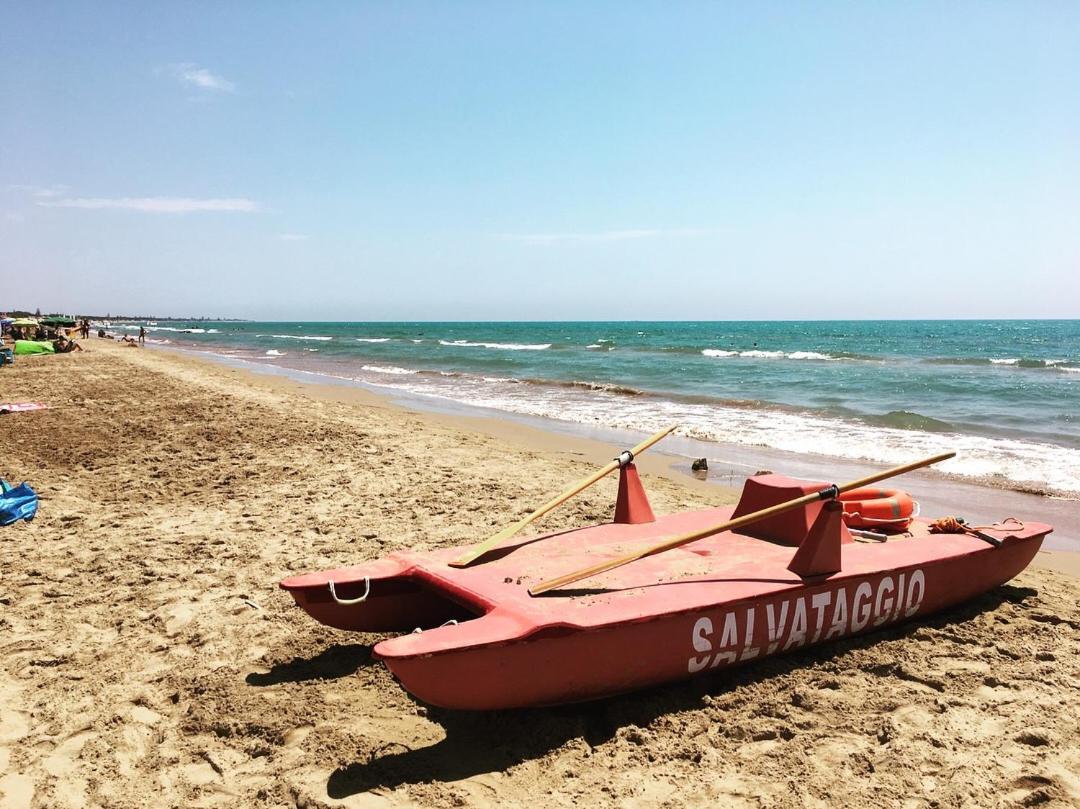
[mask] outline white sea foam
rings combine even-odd
[[[990,361],[992,364],[999,365],[1015,365],[1019,364],[1020,360],[1019,358],[991,358]]]
[[[288,339],[306,341],[319,341],[323,342],[332,340],[334,338],[330,336],[302,335],[282,335],[278,334],[268,335],[263,335],[261,334],[256,337],[270,337],[280,339]]]
[[[383,386],[471,405],[533,416],[647,432],[653,432],[674,421],[684,425],[680,432],[701,440],[767,447],[787,451],[894,465],[946,451],[957,451],[957,457],[936,467],[947,473],[970,477],[1003,476],[1008,481],[1041,484],[1060,490],[1080,493],[1080,450],[1035,441],[879,427],[855,421],[784,411],[626,397],[596,397],[573,389],[511,384],[503,378],[458,377],[454,380],[415,376],[387,381]]]
[[[361,368],[366,371],[384,374],[399,375],[411,375],[419,373],[415,370],[408,369],[395,366],[386,366],[364,365]]]
[[[491,349],[508,350],[545,350],[551,347],[552,343],[538,344],[496,343],[486,342],[472,342],[464,340],[447,341],[439,339],[440,345],[455,347],[479,347]]]
[[[355,340],[360,342],[377,343],[382,343],[389,342],[392,338],[385,337],[377,338],[365,338],[361,337],[359,338],[355,338]]]
[[[838,359],[829,355],[818,352],[808,351],[796,351],[785,355],[789,359],[793,359],[797,360],[802,359],[817,360],[832,361]]]
[[[275,349],[271,349],[265,352],[265,356],[270,357],[278,357],[285,356],[286,354]]]
[[[796,351],[786,353],[782,351],[770,351],[755,349],[742,351],[717,349],[705,349],[701,352],[705,357],[718,358],[739,357],[765,359],[778,359],[783,358],[795,360],[834,361],[842,359],[841,358],[815,351]]]
[[[142,326],[138,324],[117,324],[117,328],[121,328],[131,330],[138,330],[143,327],[148,332],[164,331],[169,332],[193,334],[218,334],[221,332],[217,329],[207,329],[196,327],[179,328],[175,327],[150,325]]]
[[[785,356],[784,352],[780,351],[755,350],[740,351],[738,356],[753,358],[781,358]]]
[[[141,326],[137,324],[118,324],[117,328],[133,330],[138,330],[143,327],[149,332],[163,331],[181,333],[203,333],[203,329],[186,329],[164,326]]]

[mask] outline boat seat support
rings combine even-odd
[[[655,522],[655,518],[634,462],[628,462],[620,467],[620,473],[617,500],[615,508],[614,523],[637,524]]]
[[[836,500],[829,500],[823,504],[808,533],[798,547],[787,569],[803,578],[836,573],[841,570],[841,548],[846,536],[848,542],[852,541],[843,523],[843,504]]]

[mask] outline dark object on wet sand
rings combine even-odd
[[[701,471],[708,471],[708,464],[706,458],[701,458],[693,461],[691,467],[692,471],[696,472]]]

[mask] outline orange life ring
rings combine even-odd
[[[844,507],[843,518],[846,525],[853,528],[864,528],[885,527],[905,529],[919,512],[918,504],[911,495],[901,490],[870,488],[861,488],[842,493],[839,498]]]

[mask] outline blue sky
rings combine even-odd
[[[0,7],[0,307],[287,319],[716,319],[874,317],[1080,317],[1080,5],[1073,3],[736,4],[702,3],[22,3]]]

